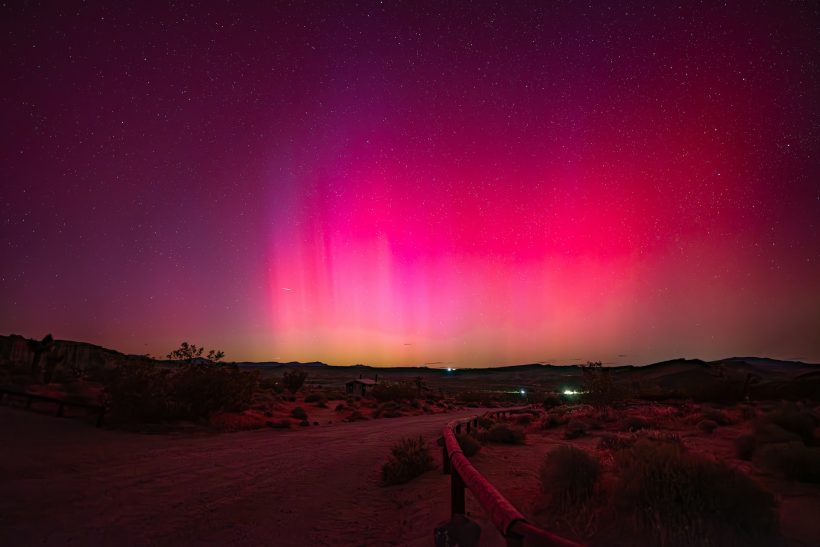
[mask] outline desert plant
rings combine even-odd
[[[541,429],[549,429],[563,425],[567,424],[569,420],[565,415],[556,413],[548,413],[544,418],[541,423]]]
[[[111,420],[116,423],[156,423],[172,418],[172,403],[170,395],[172,387],[170,379],[171,371],[157,367],[149,363],[138,362],[130,364],[118,366],[105,388],[104,400],[110,408]]]
[[[597,446],[598,450],[603,450],[616,451],[631,447],[637,441],[637,437],[633,435],[620,435],[606,434],[601,437]]]
[[[287,429],[291,427],[291,423],[288,419],[284,419],[279,421],[267,421],[266,426],[271,428],[278,429]]]
[[[720,426],[726,426],[731,424],[731,421],[728,415],[724,412],[720,410],[716,409],[704,409],[701,414],[702,420],[710,420],[714,422]]]
[[[500,424],[495,426],[486,433],[486,439],[491,442],[505,444],[523,444],[525,440],[526,435],[524,431],[520,429],[507,426],[507,425]]]
[[[566,428],[564,432],[564,438],[569,440],[579,438],[585,435],[589,429],[589,424],[583,420],[575,419],[571,419],[567,424]]]
[[[522,414],[518,416],[517,416],[515,420],[515,424],[525,426],[530,424],[532,420],[532,416],[528,414]]]
[[[718,423],[712,420],[701,420],[697,425],[698,429],[699,429],[705,433],[710,434],[718,427]]]
[[[799,435],[787,430],[776,424],[761,420],[754,424],[754,435],[757,445],[784,443],[802,441]]]
[[[310,393],[304,397],[304,402],[307,403],[316,403],[324,401],[324,399],[320,394],[316,393]]]
[[[370,392],[373,397],[380,402],[386,402],[390,401],[397,402],[405,400],[411,400],[415,398],[417,394],[416,386],[408,382],[382,382],[373,386]]]
[[[474,455],[480,451],[481,445],[476,438],[469,434],[457,434],[456,438],[463,454],[468,458]]]
[[[176,370],[171,377],[172,383],[171,395],[175,408],[176,415],[181,418],[196,420],[204,418],[217,411],[239,411],[247,409],[250,405],[257,385],[258,375],[241,371],[237,366],[212,363],[187,364]]]
[[[798,435],[806,445],[811,445],[814,441],[814,436],[815,420],[811,413],[800,409],[793,402],[784,402],[767,415],[766,419],[788,431]]]
[[[608,369],[604,368],[601,362],[588,362],[585,366],[581,366],[583,387],[584,394],[583,399],[594,406],[599,407],[609,406],[623,398],[624,395],[623,390],[616,385]]]
[[[296,419],[302,420],[306,420],[308,416],[306,411],[301,407],[296,406],[298,407],[293,408],[291,412],[291,416]]]
[[[804,482],[816,483],[820,482],[820,448],[809,448],[798,441],[786,443],[770,444],[760,447],[755,451],[754,460],[757,465],[769,472],[783,476],[788,479]]]
[[[483,429],[490,429],[496,425],[496,423],[493,419],[484,416],[480,416],[477,420],[478,420],[478,426]]]
[[[425,442],[422,437],[416,438],[404,438],[391,448],[391,454],[389,459],[382,468],[381,475],[382,483],[386,485],[392,485],[405,483],[433,468],[433,459]]]
[[[177,360],[191,363],[194,359],[201,358],[205,348],[184,341],[181,343],[179,348],[166,355],[169,360]],[[225,355],[223,351],[219,350],[210,350],[205,358],[212,362],[216,362],[222,359]]]
[[[570,446],[560,446],[550,451],[545,458],[540,469],[540,476],[542,491],[548,495],[550,500],[550,507],[564,513],[575,513],[582,509],[592,499],[601,472],[600,463],[596,457],[580,449]]]
[[[639,440],[632,448],[618,453],[615,458],[621,473],[610,498],[607,531],[617,538],[629,538],[634,544],[654,546],[738,546],[775,544],[778,533],[778,515],[774,497],[741,472],[723,463],[684,453],[675,445]]]
[[[340,403],[338,404],[337,404],[334,410],[337,412],[343,411],[346,408],[344,403]]]
[[[290,369],[283,374],[282,383],[287,390],[292,394],[297,393],[303,385],[307,377],[307,372],[297,369]]]
[[[621,423],[621,431],[633,432],[649,428],[651,427],[651,423],[646,419],[642,417],[638,416],[627,416]]]
[[[745,460],[751,460],[757,445],[757,442],[754,435],[748,434],[744,434],[735,438],[734,443],[735,451],[738,458]]]
[[[363,421],[368,419],[367,417],[362,414],[359,410],[354,410],[351,414],[347,419],[347,421],[351,422],[356,421]]]

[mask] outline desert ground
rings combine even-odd
[[[380,487],[378,471],[393,443],[403,436],[422,435],[432,443],[448,420],[477,413],[475,409],[437,415],[404,417],[283,431],[261,430],[222,434],[151,435],[96,429],[83,422],[0,406],[0,481],[4,485],[0,503],[0,545],[126,544],[131,545],[196,544],[251,545],[431,545],[434,525],[448,517],[449,478],[441,474],[439,451],[433,450],[438,468],[403,486]],[[502,544],[489,523],[484,524],[486,545]]]

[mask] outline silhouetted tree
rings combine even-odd
[[[180,347],[167,355],[167,359],[183,361],[190,363],[197,358],[201,358],[205,348],[197,346],[185,341],[181,343]],[[210,350],[205,358],[213,362],[216,362],[224,358],[225,354],[222,350]]]
[[[292,369],[285,372],[282,379],[283,386],[294,395],[301,388],[307,378],[307,374],[304,370]]]

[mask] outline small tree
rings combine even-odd
[[[605,369],[600,361],[596,362],[587,362],[587,364],[581,366],[583,386],[585,392],[584,397],[588,402],[594,406],[602,407],[611,405],[621,398],[622,394],[614,382],[608,369]]]
[[[292,369],[285,372],[282,379],[282,382],[287,390],[294,394],[301,388],[307,378],[307,374],[304,370]]]
[[[204,347],[196,346],[194,343],[189,345],[187,341],[181,343],[179,348],[171,352],[167,356],[168,359],[173,360],[184,361],[189,363],[197,358],[201,358],[205,349]],[[206,358],[210,361],[217,362],[226,356],[224,352],[220,350],[210,350],[207,354]]]

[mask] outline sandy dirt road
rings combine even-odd
[[[403,436],[422,435],[432,443],[445,423],[457,417],[477,414],[475,409],[444,415],[420,416],[341,424],[282,432],[268,430],[216,435],[141,435],[96,429],[80,422],[0,406],[0,545],[190,545],[431,545],[433,526],[447,517],[448,479],[437,469],[406,485],[387,488],[378,486],[379,471],[393,443]],[[432,450],[439,466],[439,450]]]

